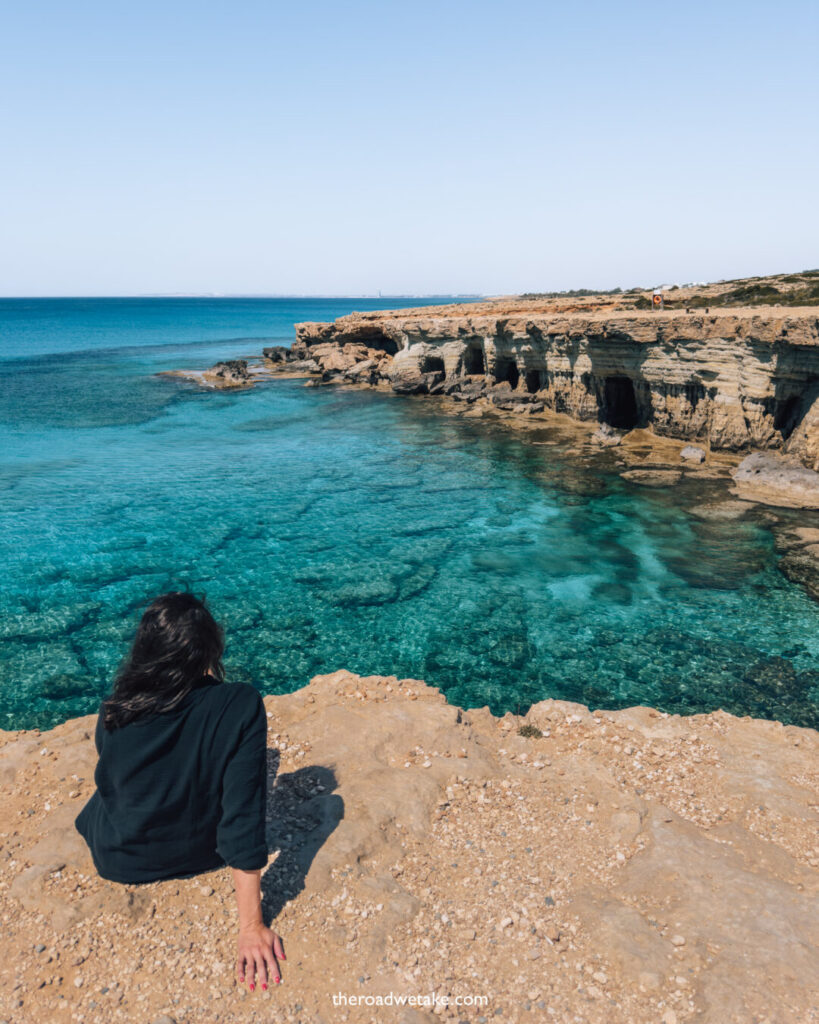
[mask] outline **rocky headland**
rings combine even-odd
[[[287,949],[282,985],[251,993],[232,976],[236,913],[228,869],[186,880],[127,887],[99,880],[72,821],[94,789],[94,715],[69,721],[48,732],[0,733],[0,776],[5,811],[0,854],[0,898],[4,923],[3,1020],[22,1022],[301,1022],[544,1021],[622,1024],[805,1024],[819,1019],[819,733],[721,713],[682,718],[641,707],[612,713],[554,701],[539,702],[522,718],[450,706],[439,692],[419,681],[339,673],[318,677],[294,694],[267,697],[269,758],[268,842],[271,860],[262,880],[266,913]],[[489,997],[484,1005],[454,1004],[455,998]],[[413,995],[417,1005],[394,1003]]]
[[[819,270],[647,291],[577,292],[501,297],[473,303],[353,313],[331,322],[297,323],[293,346],[271,346],[255,359],[223,362],[206,371],[177,373],[209,388],[247,387],[272,376],[306,376],[310,385],[344,383],[385,388],[401,394],[441,396],[474,408],[474,416],[493,411],[528,416],[566,415],[578,423],[599,425],[597,442],[612,447],[630,430],[647,430],[651,436],[683,441],[679,459],[690,467],[708,462],[711,453],[772,453],[772,459],[756,461],[736,478],[745,495],[770,504],[819,509],[819,476],[791,470],[819,471]]]
[[[257,373],[269,376],[304,376],[309,386],[371,387],[403,395],[432,397],[447,414],[493,420],[528,431],[544,426],[576,434],[579,454],[595,448],[609,450],[611,465],[636,486],[665,487],[693,479],[722,481],[724,494],[712,506],[712,517],[739,517],[759,506],[773,507],[768,518],[780,549],[788,553],[780,568],[815,597],[819,597],[819,546],[793,534],[793,521],[773,510],[800,509],[814,518],[819,506],[819,318],[815,305],[793,305],[807,294],[800,279],[763,279],[726,290],[732,282],[690,292],[681,289],[667,309],[645,309],[649,299],[644,294],[495,299],[477,303],[357,313],[326,323],[301,323],[292,348],[265,349]],[[791,304],[724,306],[725,296],[768,296],[768,287]],[[819,525],[811,519],[801,524],[812,531]]]
[[[811,469],[819,467],[819,315],[814,308],[760,309],[749,307],[714,312],[665,310],[652,312],[612,309],[565,312],[536,302],[493,302],[477,305],[352,314],[330,323],[297,324],[293,355],[317,361],[326,380],[336,375],[370,383],[383,382],[403,394],[444,394],[469,403],[485,398],[499,408],[513,408],[531,415],[545,410],[567,414],[579,421],[601,423],[619,431],[648,427],[653,433],[727,451],[771,450],[789,455]]]
[[[779,567],[819,600],[819,543],[802,539],[819,528],[819,271],[669,291],[663,309],[651,309],[650,292],[499,298],[474,303],[354,313],[329,323],[297,323],[294,345],[269,347],[256,357],[218,365],[203,373],[178,373],[207,388],[248,388],[263,380],[304,377],[306,385],[369,388],[435,401],[442,412],[531,432],[543,428],[574,437],[580,462],[589,461],[590,452],[605,450],[611,467],[636,486],[667,487],[694,480],[721,482],[700,519],[739,518],[767,506],[767,521],[784,556]],[[794,524],[788,510],[803,510],[805,522]]]

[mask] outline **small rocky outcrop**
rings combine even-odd
[[[195,370],[167,371],[158,375],[182,378],[205,388],[213,390],[248,388],[274,377],[309,377],[319,374],[321,369],[318,363],[300,350],[295,352],[283,345],[264,348],[262,358],[225,360],[204,371]]]
[[[220,362],[205,371],[194,370],[164,371],[157,376],[182,378],[210,390],[234,389],[251,387],[259,377],[258,370],[254,367],[250,367],[247,359],[237,359]]]
[[[393,391],[399,394],[429,394],[440,384],[444,382],[444,375],[442,371],[436,371],[424,373],[413,369],[408,369],[401,371],[397,371],[390,375],[390,381]]]
[[[290,348],[282,345],[278,345],[263,348],[263,357],[273,363],[282,363],[291,361],[295,358]]]
[[[680,457],[682,461],[695,464],[702,464],[706,459],[706,451],[702,448],[697,446],[687,445],[680,450]]]
[[[620,445],[623,439],[623,435],[608,424],[602,423],[592,436],[592,441],[604,447],[612,447]]]
[[[214,377],[219,379],[226,385],[247,385],[250,379],[250,375],[248,371],[248,363],[246,359],[235,359],[218,363],[208,372]]]
[[[0,733],[0,777],[6,825],[0,839],[0,899],[6,954],[0,965],[6,1019],[34,1024],[73,1019],[96,1024],[164,1019],[242,1024],[250,1020],[382,1022],[491,1019],[683,1024],[763,1021],[804,1024],[815,1008],[819,847],[815,784],[819,733],[718,712],[684,719],[641,707],[610,713],[550,699],[534,705],[523,718],[455,707],[422,681],[339,672],[315,678],[295,694],[267,697],[269,760],[267,833],[271,860],[262,878],[265,913],[286,944],[282,985],[249,993],[233,977],[236,912],[228,868],[184,880],[125,887],[99,879],[72,821],[94,789],[93,715],[67,722],[48,732]],[[429,995],[488,998],[482,1005],[434,1011],[431,1003],[397,1009],[384,998]],[[338,993],[372,998],[369,1005],[334,1005]]]
[[[471,404],[488,395],[489,385],[485,378],[466,377],[461,380],[448,381],[445,385],[445,393],[451,396],[454,400]]]
[[[353,342],[338,343],[328,342],[309,346],[298,345],[295,349],[302,357],[313,361],[324,382],[348,382],[372,384],[388,379],[388,370],[391,359],[382,349],[372,349],[361,343]]]
[[[263,356],[268,365],[266,369],[278,370],[288,375],[320,373],[321,368],[319,363],[300,347],[272,346],[263,349]]]
[[[819,473],[807,468],[794,459],[789,459],[772,453],[758,452],[743,459],[733,472],[736,493],[740,498],[775,505],[819,509]]]

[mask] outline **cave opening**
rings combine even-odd
[[[464,370],[467,375],[485,375],[485,364],[484,355],[482,349],[476,346],[470,346],[465,350],[463,361]]]
[[[525,375],[525,386],[528,393],[536,393],[541,388],[541,372],[538,370],[528,370]]]
[[[705,389],[703,384],[692,382],[685,385],[685,395],[690,404],[692,409],[696,409],[699,401],[705,397]]]
[[[774,429],[779,431],[783,440],[787,440],[791,435],[801,419],[802,405],[802,399],[800,395],[791,395],[786,400],[777,402],[775,407],[773,423]]]
[[[350,341],[362,343],[369,348],[382,351],[392,356],[396,355],[398,351],[398,345],[396,341],[379,329],[370,326],[356,330],[348,337],[340,338],[340,342]]]
[[[497,383],[507,381],[513,390],[517,388],[519,382],[520,376],[518,369],[515,363],[512,359],[502,358],[497,361],[495,371],[495,378]]]
[[[625,376],[618,375],[605,378],[603,420],[611,426],[620,429],[631,429],[639,425],[639,415],[634,385],[631,379]]]
[[[445,369],[444,362],[442,358],[435,356],[426,356],[422,363],[421,372],[425,373],[434,372],[439,372],[444,373]]]

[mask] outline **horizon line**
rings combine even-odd
[[[229,299],[250,298],[342,299],[443,298],[483,298],[490,293],[466,292],[399,293],[245,293],[182,292],[163,293],[73,294],[38,294],[0,295],[0,301],[24,299],[106,299],[161,298],[165,299],[188,298]]]

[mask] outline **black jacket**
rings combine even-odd
[[[174,710],[151,714],[108,732],[103,726],[101,708],[94,737],[99,758],[95,773],[96,791],[75,819],[75,826],[87,842],[100,877],[123,883],[143,883],[162,879],[188,877],[226,865],[249,871],[265,867],[268,859],[265,838],[267,717],[260,693],[248,684],[224,684],[205,676]]]

